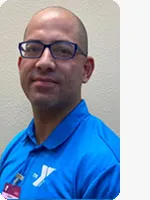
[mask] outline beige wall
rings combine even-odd
[[[113,130],[119,135],[119,91],[119,49],[119,7],[114,1],[110,0],[7,0],[0,9],[0,154],[11,138],[26,126],[32,118],[32,114],[30,105],[23,93],[20,86],[17,65],[17,58],[19,54],[17,48],[18,42],[22,41],[25,26],[34,12],[44,7],[52,5],[60,5],[72,10],[74,12],[82,19],[89,33],[89,54],[95,58],[96,69],[91,79],[88,84],[84,85],[83,90],[83,96],[86,100],[89,107],[89,110],[100,118]]]

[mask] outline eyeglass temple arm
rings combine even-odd
[[[83,53],[85,52],[79,47],[78,46],[78,51],[86,57],[87,57],[87,53]]]

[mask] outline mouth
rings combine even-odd
[[[37,78],[33,78],[33,82],[39,81],[42,82],[51,82],[56,83],[58,82],[54,79],[50,77],[35,77]]]
[[[51,87],[49,88],[56,86],[54,85],[58,84],[58,82],[52,78],[48,77],[37,77],[33,79],[33,82],[34,86],[39,87],[47,87],[45,88],[49,87],[47,88]]]

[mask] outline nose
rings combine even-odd
[[[52,56],[49,48],[45,48],[44,52],[43,53],[39,59],[38,60],[35,66],[36,67],[40,69],[40,70],[44,72],[45,71],[55,71],[56,66],[54,58]]]

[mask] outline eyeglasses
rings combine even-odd
[[[45,49],[45,48],[49,48],[50,51],[53,58],[55,59],[59,59],[66,60],[74,58],[74,57],[76,54],[77,53],[84,55],[85,57],[87,56],[81,49],[77,44],[71,42],[65,41],[57,41],[53,43],[49,44],[44,44],[40,41],[33,40],[31,41],[32,40],[24,42],[19,43],[19,49],[20,53],[23,58],[29,58],[33,59],[36,58],[40,58],[42,55]]]

